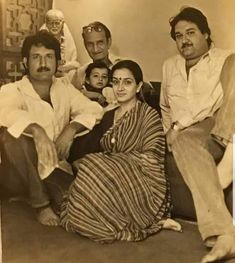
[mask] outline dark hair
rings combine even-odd
[[[90,63],[87,68],[86,67],[85,74],[86,78],[89,78],[91,73],[94,68],[100,68],[104,69],[103,68],[107,69],[108,73],[108,80],[110,83],[110,72],[111,72],[107,65],[103,62],[99,61],[91,63]]]
[[[56,59],[57,63],[61,58],[61,53],[60,44],[58,40],[49,32],[46,30],[42,30],[40,31],[39,31],[34,35],[27,36],[24,41],[23,44],[21,51],[22,58],[27,58],[28,61],[29,57],[29,54],[32,46],[43,46],[49,49],[53,49],[55,52]]]
[[[207,33],[208,35],[207,41],[208,45],[209,48],[212,42],[212,41],[210,37],[211,33],[211,31],[208,25],[207,19],[200,10],[191,7],[187,7],[183,9],[182,9],[179,14],[178,13],[175,17],[171,18],[169,22],[171,27],[171,31],[170,32],[172,39],[176,40],[175,35],[175,28],[176,24],[180,21],[188,21],[193,23],[197,25],[202,34]]]
[[[111,70],[111,76],[113,76],[113,74],[116,70],[125,68],[129,70],[130,70],[133,75],[137,85],[138,84],[142,81],[143,81],[143,74],[141,69],[139,65],[135,62],[131,60],[122,60],[114,64],[114,65]]]
[[[98,21],[96,21],[91,23],[86,27],[100,27],[104,29],[105,35],[107,40],[111,38],[111,33],[109,29],[108,30],[107,26],[102,23]],[[82,36],[85,41],[85,35],[83,31]]]

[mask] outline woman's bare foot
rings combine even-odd
[[[233,177],[233,147],[232,143],[228,143],[227,147],[226,147],[224,155],[222,159],[218,165],[217,164],[217,169],[219,177],[220,185],[221,183],[222,189],[228,188],[227,187],[232,183]]]
[[[227,259],[234,258],[235,256],[235,235],[230,234],[226,234],[218,237],[216,242],[214,246],[210,252],[202,259],[201,263],[206,263],[213,262],[217,261],[221,259]]]
[[[182,227],[178,222],[172,219],[168,218],[167,219],[159,221],[159,224],[162,225],[163,229],[167,229],[172,230],[179,232],[183,232]]]
[[[37,213],[37,219],[41,224],[51,226],[58,226],[59,224],[59,218],[54,212],[50,206],[47,207],[39,209]]]

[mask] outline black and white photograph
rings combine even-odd
[[[235,0],[134,0],[0,0],[0,262],[5,263],[202,263],[235,263],[235,218],[233,214],[233,179],[235,175],[235,147],[233,141],[235,130]]]

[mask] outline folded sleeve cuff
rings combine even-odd
[[[75,122],[79,123],[85,127],[89,130],[92,130],[96,123],[96,118],[94,116],[86,114],[82,114],[74,118],[70,123]]]
[[[14,124],[9,127],[8,126],[8,131],[12,136],[16,138],[20,137],[20,136],[29,125],[33,123],[33,121],[29,119],[21,118],[17,120]]]
[[[191,118],[187,116],[183,118],[182,118],[178,120],[177,120],[182,126],[186,128],[197,122],[198,122],[198,120],[194,120]]]

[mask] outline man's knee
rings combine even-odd
[[[2,161],[12,160],[12,163],[15,163],[15,160],[18,164],[18,161],[22,161],[22,157],[23,158],[27,156],[27,159],[31,159],[31,160],[36,166],[37,162],[37,154],[35,145],[33,139],[24,135],[22,135],[18,138],[13,137],[7,130],[6,128],[1,128],[0,137],[0,141],[2,157]]]
[[[7,128],[3,127],[2,127],[0,129],[0,145],[5,145],[9,140],[10,142],[13,137],[14,139],[14,137],[10,135],[10,134],[7,130]]]
[[[180,132],[176,138],[175,139],[172,145],[172,150],[173,152],[176,151],[178,152],[178,150],[187,152],[188,149],[194,147],[194,145],[200,143],[196,141],[198,140],[197,139],[192,133],[185,131],[187,132]]]
[[[6,149],[14,147],[16,144],[20,144],[25,140],[20,139],[22,136],[19,138],[16,138],[11,135],[7,130],[7,128],[3,127],[5,128],[1,128],[0,137],[0,141],[3,148]]]

